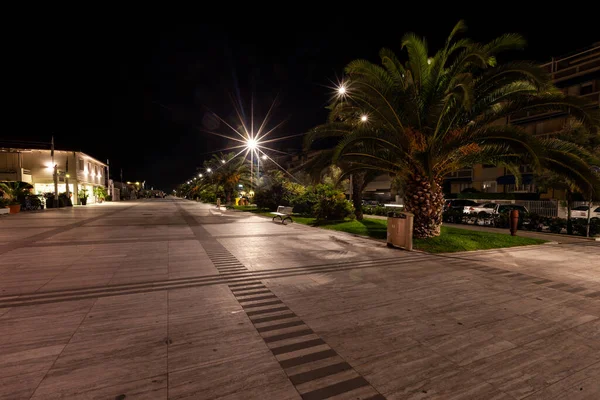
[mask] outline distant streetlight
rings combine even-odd
[[[268,158],[269,157],[265,154],[261,156],[262,160],[267,160]]]
[[[200,173],[199,176],[201,179],[203,176],[203,174]]]
[[[347,90],[346,86],[343,84],[339,86],[337,90],[338,92],[338,94],[342,96],[346,94]]]
[[[210,173],[212,172],[212,169],[211,168],[207,168],[207,172]]]
[[[226,162],[224,159],[220,161],[223,163],[224,165]]]
[[[365,114],[363,114],[360,118],[361,121],[363,122],[367,122],[368,118],[369,117]]]

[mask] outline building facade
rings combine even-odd
[[[566,94],[584,98],[590,100],[590,107],[600,108],[600,43],[596,43],[585,50],[569,55],[557,58],[553,58],[551,62],[541,65],[551,76],[555,85]],[[471,168],[463,169],[447,176],[444,183],[446,192],[453,193],[458,193],[467,188],[472,188],[482,192],[495,193],[533,193],[538,190],[530,166],[520,166],[521,180],[517,183],[515,177],[502,168],[491,165],[476,165]],[[506,121],[499,121],[499,123],[507,123],[520,126],[531,134],[547,138],[557,134],[563,129],[568,119],[568,113],[540,113],[522,112],[514,114]],[[564,199],[564,191],[551,189],[546,193],[541,193],[541,198]]]
[[[20,181],[27,182],[33,185],[35,194],[54,193],[54,166],[52,162],[51,150],[45,149],[35,149],[0,147],[0,181]],[[58,167],[58,192],[63,193],[67,191],[67,184],[73,204],[79,204],[78,194],[80,190],[86,190],[88,195],[87,204],[96,202],[93,192],[94,187],[106,187],[107,175],[107,165],[82,152],[54,150],[54,162]]]

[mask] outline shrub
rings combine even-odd
[[[587,219],[583,218],[572,219],[573,225],[573,233],[577,235],[586,236],[587,230]],[[591,237],[598,235],[600,232],[600,218],[594,218],[590,220],[590,228],[589,232]]]
[[[112,196],[111,195],[107,195],[105,200],[108,201],[112,201]]]
[[[567,220],[562,218],[551,218],[549,222],[549,228],[550,232],[555,233],[561,233],[562,229],[566,229],[567,225]]]
[[[342,220],[349,216],[353,219],[354,215],[354,208],[351,202],[347,200],[343,192],[329,196],[323,196],[313,207],[313,213],[316,218],[320,220]]]
[[[448,210],[443,212],[442,217],[443,222],[454,223],[460,224],[461,222],[462,224],[465,219],[466,215],[464,213],[462,209],[450,209]]]

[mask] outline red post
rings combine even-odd
[[[510,213],[510,230],[511,236],[516,236],[517,228],[518,228],[519,216],[519,211],[517,210],[511,210]]]

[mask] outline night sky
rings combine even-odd
[[[344,13],[319,10],[316,16],[298,10],[282,11],[279,18],[240,13],[237,18],[214,12],[200,13],[193,24],[144,18],[107,16],[90,19],[26,19],[21,27],[23,34],[15,40],[5,36],[3,54],[8,70],[4,75],[5,119],[1,139],[49,142],[54,134],[57,149],[81,150],[103,161],[110,159],[112,177],[117,179],[121,167],[125,180],[145,180],[152,187],[168,190],[190,177],[210,152],[226,146],[226,140],[201,132],[198,127],[206,127],[229,135],[229,130],[209,117],[212,110],[230,123],[235,122],[231,98],[243,102],[248,118],[253,95],[256,116],[262,118],[275,97],[280,96],[271,124],[287,121],[274,135],[279,136],[299,134],[324,121],[332,82],[341,77],[344,65],[355,58],[366,58],[377,62],[378,49],[385,46],[400,52],[400,40],[404,32],[412,31],[427,37],[431,54],[443,42],[456,21],[464,18],[469,28],[467,36],[484,42],[504,32],[519,32],[528,39],[528,48],[522,53],[507,56],[544,62],[552,57],[582,48],[600,40],[597,16],[579,7],[574,11],[546,12],[536,16],[507,6],[507,11],[493,13],[493,18],[471,11],[404,12],[381,9],[379,14],[368,15],[358,11]],[[279,149],[289,151],[300,148],[300,139],[276,144]]]

